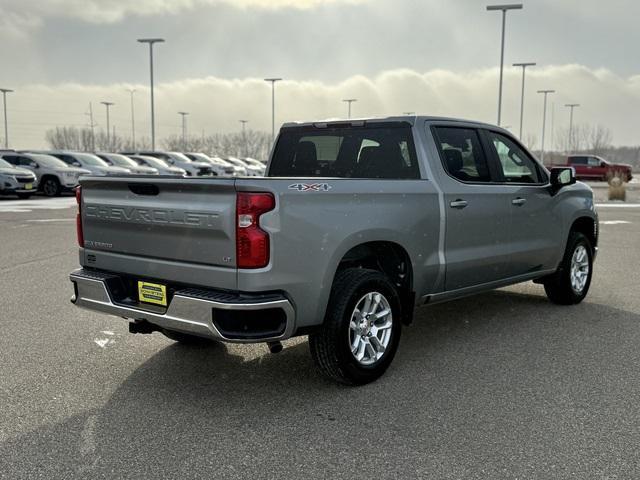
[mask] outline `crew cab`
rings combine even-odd
[[[590,155],[572,155],[567,157],[567,161],[566,166],[570,166],[574,168],[578,179],[591,180],[597,180],[606,181],[615,176],[619,176],[624,181],[629,181],[633,178],[631,165],[625,164],[612,163],[598,156]]]
[[[281,129],[264,178],[85,177],[79,182],[77,228],[81,268],[71,273],[74,305],[128,319],[131,333],[158,332],[183,343],[210,340],[247,343],[266,342],[273,353],[281,350],[281,340],[308,334],[311,355],[322,374],[346,384],[364,384],[381,376],[393,359],[403,327],[412,323],[414,308],[526,281],[541,283],[552,303],[577,304],[587,296],[599,239],[592,189],[576,180],[572,168],[546,169],[510,132],[489,124],[437,117],[410,116],[375,119],[285,124]]]

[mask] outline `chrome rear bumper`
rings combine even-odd
[[[80,269],[70,273],[70,279],[74,286],[75,294],[71,300],[76,306],[133,320],[143,320],[160,327],[208,338],[238,343],[251,343],[283,340],[289,338],[294,333],[295,317],[294,308],[286,297],[271,295],[267,297],[246,298],[212,291],[189,288],[176,291],[166,309],[150,305],[149,308],[114,302],[106,281],[117,276],[104,272]],[[286,318],[284,329],[281,334],[274,336],[239,338],[235,335],[232,339],[222,334],[213,321],[213,311],[250,312],[254,313],[261,310],[268,311],[281,310]]]

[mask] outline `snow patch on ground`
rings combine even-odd
[[[34,210],[57,210],[75,207],[76,203],[75,197],[62,197],[60,198],[40,198],[24,200],[8,200],[0,201],[0,213],[19,213],[30,212]]]

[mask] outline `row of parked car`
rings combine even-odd
[[[100,176],[129,174],[140,175],[211,176],[264,176],[266,164],[253,158],[219,157],[197,152],[147,151],[123,152],[119,153],[101,152],[91,153],[68,151],[28,151],[0,150],[0,194],[14,194],[21,198],[28,198],[38,191],[52,197],[75,188],[81,175],[96,175]]]

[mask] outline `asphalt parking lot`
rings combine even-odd
[[[601,241],[591,291],[585,303],[569,308],[549,304],[541,286],[530,283],[420,310],[412,327],[404,330],[399,353],[384,378],[361,388],[340,387],[315,374],[305,338],[288,341],[282,354],[270,355],[264,345],[195,347],[180,346],[160,335],[129,335],[125,320],[76,309],[69,302],[72,290],[67,274],[77,266],[73,198],[20,201],[0,200],[0,478],[435,478],[442,479],[637,478],[640,468],[640,207],[600,207]]]

